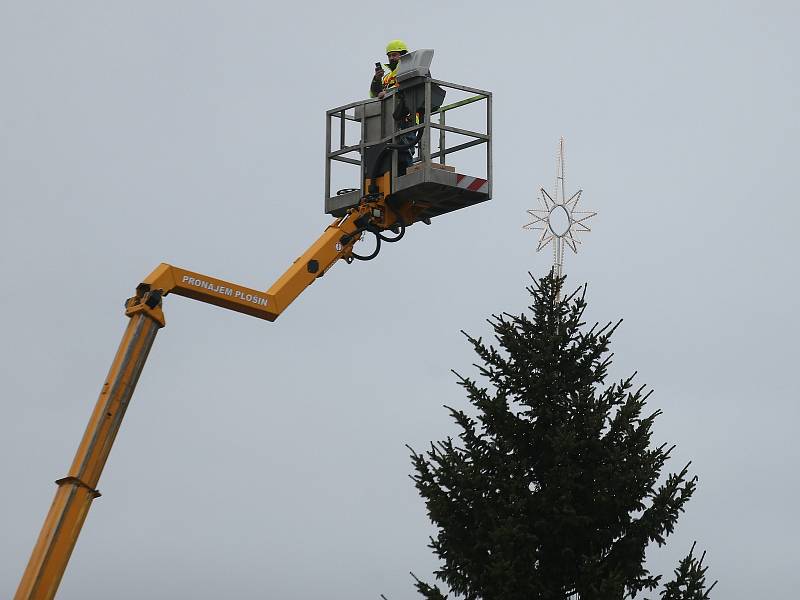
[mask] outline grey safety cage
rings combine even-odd
[[[395,200],[417,202],[426,206],[424,218],[430,218],[490,199],[492,186],[492,97],[491,92],[430,78],[428,68],[433,51],[417,51],[403,57],[398,73],[399,88],[389,90],[384,98],[362,100],[328,110],[326,119],[325,212],[334,216],[343,216],[348,209],[357,205],[368,193],[364,186],[376,153],[387,144],[396,144],[411,135],[419,136],[414,161],[405,174],[398,173],[398,152],[391,151],[391,195]],[[447,115],[464,106],[481,102],[485,103],[485,131],[475,131],[447,125]],[[485,178],[457,172],[455,167],[447,165],[446,160],[460,151],[482,145],[485,162]],[[331,171],[334,161],[357,166],[360,176],[349,188],[331,192]],[[418,111],[418,122],[400,130],[393,116],[401,102]],[[471,95],[463,100],[442,105],[447,90],[456,90]],[[352,122],[361,131],[358,143],[347,145],[347,122]],[[468,141],[447,147],[447,133],[458,134]],[[438,149],[433,151],[431,141],[435,131],[438,138]]]

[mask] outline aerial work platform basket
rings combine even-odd
[[[370,196],[370,183],[381,177],[389,178],[387,203],[409,203],[415,207],[416,220],[427,221],[431,218],[491,199],[492,179],[491,92],[434,79],[430,75],[429,66],[434,50],[418,50],[402,57],[397,73],[399,87],[388,91],[383,99],[373,98],[327,110],[326,122],[325,212],[338,218]],[[451,126],[457,111],[469,105],[472,117],[483,121],[481,131]],[[343,180],[338,176],[339,185],[332,185],[332,173],[343,163],[353,166],[344,188],[336,190]],[[413,161],[409,167],[398,154],[410,151],[396,146],[412,147]],[[443,101],[448,92],[465,98],[447,104]],[[474,148],[480,152],[463,153],[467,148]],[[398,115],[413,115],[403,121]]]

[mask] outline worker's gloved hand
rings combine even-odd
[[[373,80],[378,81],[382,81],[384,75],[384,71],[382,68],[376,67]]]

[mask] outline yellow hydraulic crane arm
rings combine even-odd
[[[155,291],[161,295],[176,294],[267,320],[273,321],[317,278],[323,275],[335,262],[352,254],[352,246],[360,234],[357,222],[360,215],[355,211],[332,223],[309,249],[296,260],[278,280],[267,291],[260,291],[163,263],[156,268],[137,288],[137,297],[143,300],[146,293]]]
[[[404,206],[391,208],[386,205],[384,190],[388,190],[388,174],[377,180],[378,192],[329,226],[318,239],[267,291],[259,291],[162,263],[137,287],[135,296],[126,301],[126,314],[130,319],[68,474],[57,482],[57,491],[15,596],[15,600],[50,600],[54,598],[92,501],[101,495],[96,487],[158,329],[165,325],[161,299],[167,294],[177,294],[264,319],[273,321],[312,283],[340,259],[351,260],[359,257],[353,253],[353,246],[365,230],[378,234],[400,223],[402,228],[415,221],[415,208]]]

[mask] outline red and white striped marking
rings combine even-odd
[[[477,192],[488,193],[488,181],[485,179],[458,174],[456,174],[456,183],[457,187],[469,190],[470,191]]]

